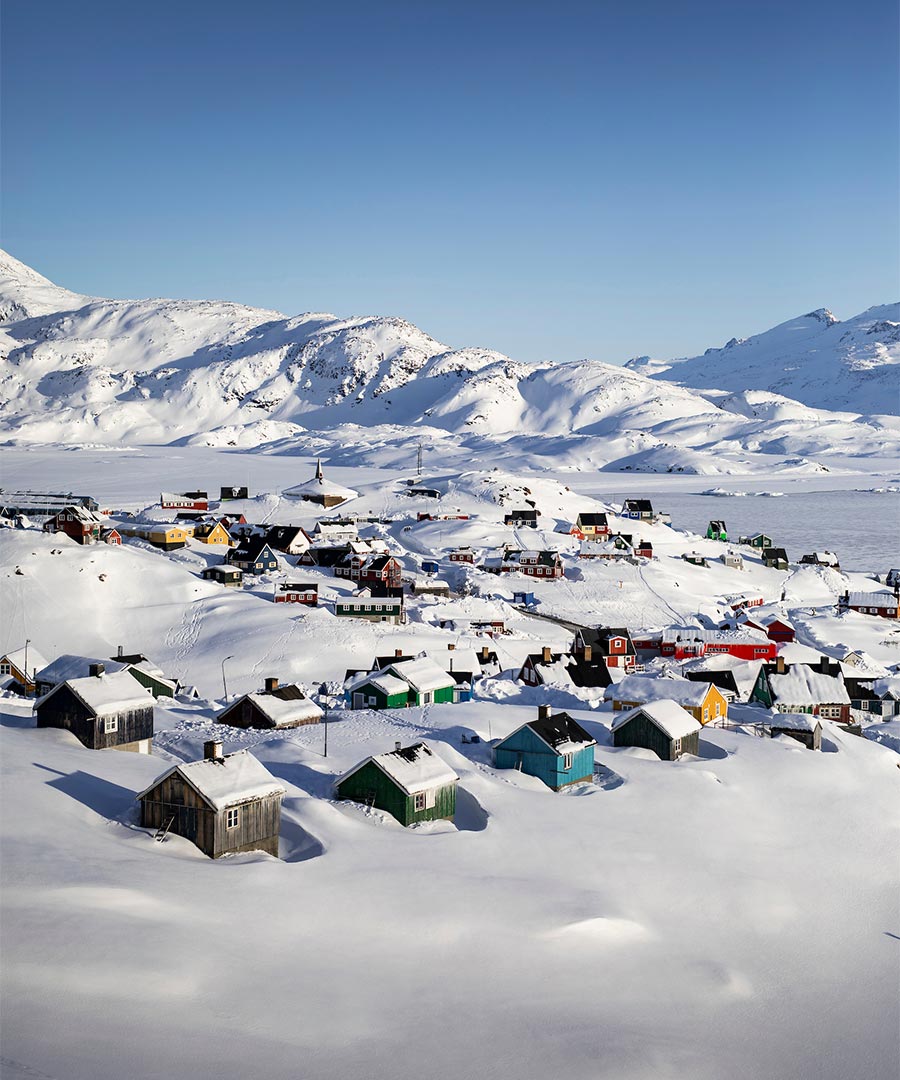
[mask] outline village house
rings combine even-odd
[[[341,544],[359,540],[358,525],[351,521],[318,521],[313,531],[314,538],[318,543]]]
[[[395,597],[373,597],[368,590],[362,590],[353,597],[341,597],[334,601],[334,615],[339,618],[347,617],[362,619],[373,622],[384,622],[394,624],[405,622],[403,595]]]
[[[235,500],[245,500],[249,498],[248,490],[248,486],[240,486],[224,487],[220,487],[220,502]]]
[[[307,697],[302,688],[295,684],[279,685],[278,678],[266,678],[264,690],[243,695],[218,713],[216,722],[234,727],[260,729],[285,729],[317,724],[322,720],[323,711],[318,705]]]
[[[662,678],[640,675],[627,675],[619,682],[608,687],[605,692],[605,699],[612,702],[614,711],[623,711],[663,700],[675,701],[703,725],[727,719],[727,701],[719,688],[709,682],[696,682],[681,678]]]
[[[607,536],[610,531],[607,514],[603,512],[596,513],[579,513],[574,524],[570,530],[571,534],[582,540],[588,540]]]
[[[412,659],[395,659],[379,670],[352,681],[346,690],[347,702],[354,708],[395,708],[454,702],[456,696],[456,682],[452,675],[427,655]],[[405,700],[397,683],[383,681],[387,676],[404,683],[405,688]],[[383,680],[380,686],[372,680]]]
[[[784,713],[807,713],[846,724],[850,722],[850,698],[839,668],[833,675],[834,666],[828,657],[822,657],[817,667],[802,663],[789,664],[779,655],[774,663],[763,665],[749,700]]]
[[[514,769],[536,777],[556,792],[572,784],[593,780],[595,740],[574,720],[565,712],[552,714],[550,705],[540,705],[536,719],[527,722],[497,743],[493,750],[493,765],[499,769]]]
[[[695,551],[690,551],[682,554],[681,558],[690,564],[700,567],[708,567],[708,561],[703,555]]]
[[[611,726],[614,747],[640,747],[653,751],[663,761],[675,761],[685,753],[699,755],[699,733],[702,726],[693,715],[676,701],[669,699],[659,699],[632,709],[615,718]]]
[[[597,627],[596,629],[582,628],[576,630],[571,650],[574,656],[585,656],[589,659],[599,657],[603,659],[607,667],[618,668],[628,671],[634,670],[636,662],[636,650],[628,630],[623,627]]]
[[[742,555],[729,551],[721,555],[721,561],[727,568],[739,570],[744,570],[744,563]]]
[[[228,561],[233,565],[252,575],[259,575],[264,573],[276,571],[278,567],[278,560],[276,555],[265,540],[259,537],[249,537],[242,541],[240,546],[229,551],[227,557]]]
[[[151,525],[133,525],[121,528],[124,535],[136,537],[143,540],[159,550],[169,551],[185,548],[194,531],[194,526],[183,523],[179,525],[173,524],[160,523]]]
[[[595,655],[590,646],[578,652],[555,653],[546,645],[541,652],[528,654],[518,674],[518,680],[530,686],[549,685],[567,689],[574,693],[581,687],[603,688],[609,685],[612,679],[604,657],[599,653]]]
[[[129,672],[141,685],[150,690],[154,698],[165,697],[174,697],[178,690],[179,684],[177,679],[169,679],[165,674],[162,669],[142,653],[130,654],[125,654],[123,645],[119,645],[117,649],[117,656],[108,658],[115,664],[125,664]]]
[[[885,577],[885,585],[892,589],[896,589],[900,588],[900,569],[893,568],[889,570]]]
[[[394,556],[383,554],[364,554],[348,553],[343,560],[333,567],[333,576],[350,579],[364,585],[377,582],[396,587],[401,585],[402,577],[402,564]]]
[[[434,499],[438,499],[442,498],[442,492],[434,487],[425,486],[416,484],[413,484],[406,489],[405,494],[410,497],[418,497]]]
[[[328,569],[333,570],[344,562],[353,554],[348,544],[335,546],[329,545],[320,546],[316,545],[311,547],[297,558],[297,566],[314,566],[320,569]]]
[[[208,494],[204,490],[180,493],[173,493],[161,492],[160,497],[160,505],[162,509],[173,510],[209,511]]]
[[[738,629],[709,630],[705,628],[670,626],[654,637],[662,656],[680,661],[715,654],[726,654],[745,660],[767,660],[776,657],[777,645],[762,631],[750,628],[745,625]]]
[[[816,716],[802,713],[779,713],[771,718],[765,725],[771,737],[787,736],[799,742],[811,750],[821,750],[822,728],[821,723]]]
[[[34,673],[35,690],[38,697],[42,697],[65,681],[87,677],[96,666],[107,674],[127,672],[129,666],[125,663],[111,662],[100,658],[71,654],[61,654],[52,662],[43,666]]]
[[[460,547],[450,552],[448,556],[450,562],[460,563],[474,564],[475,560],[475,553],[471,547]]]
[[[123,542],[122,534],[113,526],[108,528],[101,528],[99,538],[99,542],[115,546],[121,546]]]
[[[106,523],[106,519],[97,512],[81,506],[72,505],[62,510],[44,522],[43,531],[49,533],[63,533],[78,544],[86,545],[100,541],[102,527]]]
[[[762,559],[765,566],[771,568],[782,570],[789,570],[789,559],[784,548],[766,547],[762,553]]]
[[[242,587],[243,583],[243,571],[236,567],[229,566],[225,564],[220,564],[213,566],[204,568],[201,572],[201,577],[205,580],[211,580],[228,587]]]
[[[448,582],[437,578],[420,578],[412,582],[412,592],[414,596],[424,596],[429,595],[441,597],[450,597],[451,590]]]
[[[265,535],[266,542],[275,551],[294,556],[300,556],[310,548],[312,542],[310,537],[302,527],[291,525],[277,525],[269,528]]]
[[[747,628],[757,630],[766,634],[769,639],[777,643],[792,643],[795,639],[796,630],[786,617],[773,615],[761,616],[752,616],[748,615],[741,618],[741,625]]]
[[[38,650],[27,643],[23,646],[0,656],[0,686],[28,696],[34,693],[36,688],[36,673],[47,666],[47,662]]]
[[[198,524],[194,529],[193,539],[208,545],[227,547],[231,545],[232,541],[228,531],[220,522]]]
[[[650,500],[644,499],[624,499],[622,511],[620,516],[631,519],[648,522],[652,522],[654,518],[653,508]]]
[[[224,755],[221,742],[211,740],[204,743],[204,759],[180,764],[168,770],[137,796],[141,809],[141,827],[156,830],[156,839],[162,840],[169,832],[192,841],[204,854],[214,859],[227,854],[259,850],[278,857],[281,805],[286,790],[247,749]]]
[[[868,592],[846,592],[839,598],[838,605],[840,611],[851,611],[891,619],[900,619],[900,590],[893,591],[883,590]]]
[[[871,676],[861,677],[844,675],[844,684],[850,698],[851,710],[868,713],[871,719],[891,720],[900,713],[900,676],[878,677]]]
[[[95,512],[99,511],[100,507],[97,501],[92,497],[67,493],[48,493],[28,490],[29,491],[0,491],[0,516],[10,519],[22,517],[42,522],[68,508],[74,506],[80,506]]]
[[[727,542],[728,538],[727,533],[726,524],[724,520],[710,520],[706,532],[706,538],[709,539]]]
[[[804,554],[799,561],[803,565],[812,565],[832,568],[839,571],[840,567],[838,557],[833,552],[827,551],[821,551]]]
[[[307,606],[318,606],[318,585],[314,583],[281,583],[276,585],[273,599],[275,603],[297,603]]]
[[[712,683],[719,688],[726,700],[744,703],[748,702],[752,693],[761,668],[762,661],[744,660],[725,654],[716,654],[690,662],[690,667],[682,667],[682,675],[691,681]]]
[[[738,542],[742,545],[744,545],[759,549],[771,548],[773,542],[771,537],[763,533],[759,533],[746,536],[740,536]]]
[[[492,573],[519,572],[527,576],[553,579],[565,577],[563,565],[558,552],[551,550],[534,550],[526,551],[506,548],[500,555],[488,557],[484,562],[483,569]]]
[[[618,534],[603,540],[585,541],[581,543],[578,555],[580,559],[602,559],[615,562],[633,559],[636,554],[632,541],[632,537],[625,534]]]
[[[504,517],[504,524],[508,526],[537,528],[539,512],[536,509],[528,508],[517,509],[507,512]]]
[[[152,750],[154,700],[150,692],[138,684],[128,671],[120,671],[108,674],[102,663],[91,665],[89,676],[61,682],[38,700],[35,705],[37,728],[61,728],[69,731],[88,749],[116,749],[150,754]]]
[[[318,459],[314,478],[282,491],[285,497],[296,498],[323,506],[327,509],[340,505],[358,496],[358,492],[325,479],[322,468],[321,459]]]
[[[335,797],[340,800],[349,800],[390,813],[403,826],[436,819],[453,819],[455,814],[458,776],[425,742],[419,742],[405,748],[397,741],[394,751],[369,757],[344,774],[335,783]]]
[[[764,599],[762,595],[758,594],[739,593],[737,594],[726,594],[723,598],[724,601],[733,612],[743,612],[750,608],[762,606],[764,603]]]

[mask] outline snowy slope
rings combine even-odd
[[[724,347],[709,349],[701,356],[671,361],[667,366],[645,357],[629,362],[631,369],[688,387],[732,391],[761,390],[788,397],[820,409],[871,414],[900,413],[900,303],[873,307],[843,322],[822,308],[745,339],[732,339]]]
[[[703,393],[630,370],[590,361],[568,364],[525,365],[481,347],[452,350],[402,319],[379,317],[341,319],[328,314],[285,315],[226,302],[161,300],[117,301],[85,298],[58,288],[8,256],[0,280],[0,312],[8,318],[0,329],[0,433],[20,441],[117,444],[187,442],[223,446],[264,446],[282,454],[352,447],[355,453],[408,444],[416,430],[440,443],[443,456],[462,462],[484,452],[540,467],[542,462],[579,467],[707,474],[859,467],[861,459],[890,458],[900,452],[900,420],[822,411],[779,397],[776,405],[747,397],[747,384]]]

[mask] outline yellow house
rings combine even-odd
[[[674,700],[702,725],[727,719],[728,703],[718,687],[710,683],[692,681],[679,678],[654,677],[638,675],[629,675],[616,684],[610,685],[605,692],[606,700],[612,701],[614,711],[627,710],[661,700]]]
[[[232,542],[230,535],[227,530],[221,522],[217,522],[213,524],[203,524],[194,527],[194,539],[198,541],[209,545],[224,546],[231,546]]]
[[[163,523],[154,525],[137,525],[124,527],[120,530],[124,535],[142,538],[154,546],[163,550],[170,550],[180,548],[185,546],[194,533],[194,526],[181,523],[176,525]]]

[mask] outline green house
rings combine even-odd
[[[721,541],[728,541],[726,526],[724,520],[710,520],[706,534],[706,538]]]
[[[771,537],[766,534],[760,533],[749,536],[741,536],[739,540],[740,544],[749,546],[760,549],[771,547],[773,542]]]
[[[394,751],[367,758],[339,778],[335,784],[336,799],[358,802],[387,812],[405,826],[436,819],[453,819],[455,812],[458,775],[422,741],[405,748],[398,742]]]
[[[383,671],[375,671],[357,678],[346,687],[345,696],[348,705],[354,709],[391,709],[408,707],[410,703],[410,685],[396,676]]]
[[[456,681],[453,676],[428,657],[420,657],[392,663],[382,669],[360,677],[351,683],[346,692],[347,702],[354,708],[399,708],[453,702],[455,698]]]
[[[682,553],[682,559],[690,564],[702,567],[708,567],[708,560],[702,555],[695,551]]]

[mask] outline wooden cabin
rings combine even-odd
[[[636,650],[628,630],[623,627],[597,627],[596,629],[588,628],[579,628],[575,633],[571,650],[574,656],[586,654],[588,659],[598,656],[602,657],[608,667],[622,668],[630,672],[636,665]]]
[[[113,546],[120,546],[124,543],[121,533],[114,527],[108,528],[101,528],[99,540],[102,543]]]
[[[744,564],[743,557],[739,554],[729,551],[721,555],[721,561],[725,567],[732,569],[740,570],[744,570]]]
[[[334,615],[339,618],[358,618],[373,622],[382,622],[396,624],[405,621],[403,597],[374,597],[370,595],[357,594],[356,596],[337,599],[334,603]]]
[[[318,724],[324,715],[322,709],[305,695],[301,687],[294,684],[280,686],[278,678],[266,678],[264,691],[245,694],[219,712],[216,723],[247,729],[286,729]]]
[[[204,491],[193,491],[182,493],[176,493],[160,492],[160,505],[162,509],[168,509],[194,511],[209,511],[208,494]]]
[[[644,499],[626,499],[623,504],[623,508],[620,516],[635,520],[640,520],[650,522],[654,520],[654,514],[651,501]]]
[[[779,655],[774,663],[763,665],[749,700],[784,713],[806,713],[843,723],[851,722],[850,698],[839,666],[824,655],[816,666],[802,663],[789,664]]]
[[[233,542],[228,531],[220,521],[213,523],[205,523],[197,525],[194,530],[194,539],[202,543],[212,546],[230,547]]]
[[[106,519],[97,512],[80,505],[73,505],[67,507],[45,521],[43,525],[43,532],[56,533],[62,532],[77,543],[84,545],[100,541],[102,528],[106,523]]]
[[[247,749],[224,756],[221,742],[209,741],[204,744],[203,760],[178,765],[167,771],[137,796],[141,806],[141,827],[157,830],[158,834],[174,833],[191,841],[206,855],[215,859],[227,854],[260,850],[277,857],[280,826],[281,802],[286,790]]]
[[[771,568],[782,570],[789,570],[789,561],[785,548],[767,547],[762,551],[762,559],[765,566]]]
[[[628,675],[619,682],[608,687],[605,692],[605,699],[612,702],[614,711],[626,711],[661,700],[673,700],[702,724],[719,721],[727,719],[727,702],[719,688],[708,682],[697,682],[680,678],[661,678],[643,675]]]
[[[152,753],[154,700],[149,691],[140,685],[127,670],[106,674],[102,664],[94,664],[88,677],[68,680],[59,684],[38,700],[35,706],[37,728],[60,728],[70,731],[88,749],[113,749],[144,753]]]
[[[246,573],[257,575],[278,570],[278,558],[263,537],[252,537],[243,541],[241,546],[230,550],[228,554],[228,559],[231,564],[240,568]]]
[[[475,558],[475,553],[471,547],[460,547],[450,552],[448,556],[449,561],[459,563],[474,564]]]
[[[846,592],[840,597],[838,606],[841,611],[851,611],[891,619],[900,619],[900,592],[887,590],[868,592]]]
[[[724,520],[710,520],[708,526],[706,533],[706,538],[726,542],[728,538],[727,533],[726,524]]]
[[[525,508],[521,509],[515,509],[506,513],[504,517],[504,524],[508,526],[517,527],[526,527],[537,528],[539,512],[535,509],[531,508]]]
[[[306,531],[301,526],[287,525],[277,525],[269,528],[265,537],[266,541],[273,550],[286,554],[299,556],[305,553],[311,547],[312,541]]]
[[[307,606],[318,606],[318,585],[314,583],[279,583],[273,596],[274,603],[297,603]]]
[[[759,533],[746,536],[740,536],[738,543],[762,550],[763,549],[771,547],[773,542],[771,537],[763,533]]]
[[[389,813],[404,826],[437,819],[453,819],[455,813],[458,776],[425,742],[419,742],[404,748],[397,742],[394,751],[367,758],[340,777],[335,784],[335,797],[340,800],[354,801]]]
[[[590,781],[593,777],[595,740],[574,720],[565,712],[553,714],[549,705],[540,705],[536,719],[528,722],[497,743],[493,750],[493,764],[498,769],[514,769],[536,777],[556,791],[575,783]]]
[[[456,692],[456,681],[451,673],[427,656],[411,659],[394,659],[381,669],[363,676],[351,682],[346,691],[347,702],[354,708],[401,708],[431,704],[452,703],[459,698]]]
[[[48,666],[47,662],[39,652],[28,644],[0,655],[0,685],[4,685],[28,696],[34,693],[36,686],[36,673]]]
[[[694,716],[674,700],[660,699],[632,709],[617,717],[611,726],[614,745],[618,747],[640,747],[653,751],[661,759],[667,761],[676,760],[686,752],[697,756],[699,752],[699,733],[702,725]]]
[[[574,524],[570,530],[571,534],[582,540],[589,540],[609,535],[610,529],[607,514],[599,511],[599,513],[579,513]]]
[[[770,723],[766,725],[772,737],[784,735],[796,740],[811,750],[821,750],[822,728],[821,723],[815,715],[799,713],[780,713],[772,718]]]
[[[201,571],[201,577],[205,580],[212,580],[222,585],[229,587],[242,587],[243,583],[243,571],[239,568],[222,564],[214,566],[208,567]]]
[[[693,565],[701,567],[708,567],[708,561],[702,554],[695,551],[690,551],[682,554],[681,558],[685,561]]]

